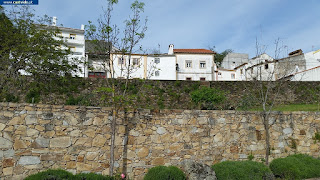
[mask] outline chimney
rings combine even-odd
[[[54,16],[52,20],[52,26],[56,26],[57,22],[57,17]]]
[[[85,27],[82,23],[81,26],[81,30],[84,30]]]
[[[174,46],[175,45],[171,44],[169,46],[168,55],[173,55],[174,54],[173,50]]]

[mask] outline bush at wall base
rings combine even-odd
[[[157,166],[148,170],[148,173],[145,175],[144,180],[186,180],[185,173],[184,175],[183,171],[178,168],[174,166],[168,166],[170,167],[162,166]]]
[[[246,179],[255,180],[270,179],[274,179],[274,177],[271,171],[267,166],[262,163],[257,162],[253,161],[223,161],[225,162],[218,163],[212,166],[216,174],[217,179],[222,180],[248,180]]]
[[[99,174],[91,173],[83,173],[75,175],[67,171],[59,169],[58,170],[48,169],[50,170],[40,172],[36,174],[31,175],[25,178],[24,180],[114,180],[115,178],[108,176],[104,176]]]
[[[320,160],[307,155],[301,154],[295,154],[297,155],[292,155],[285,158],[280,158],[273,160],[270,164],[270,168],[275,176],[280,178],[289,179],[303,179],[320,177]]]

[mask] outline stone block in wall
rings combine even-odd
[[[92,144],[92,146],[95,147],[101,147],[105,145],[103,144],[105,144],[107,140],[103,135],[99,134],[93,139]]]
[[[164,159],[163,157],[156,157],[158,158],[154,158],[151,163],[151,165],[157,166],[160,165],[164,165],[165,164]]]
[[[9,167],[13,167],[14,165],[14,159],[10,158],[8,159],[4,159],[2,163],[2,165],[4,168]]]
[[[3,174],[4,176],[8,176],[13,174],[13,167],[9,167],[7,168],[3,168]]]
[[[158,127],[157,129],[157,133],[161,135],[166,133],[167,132],[165,128],[163,127]]]
[[[13,143],[9,140],[2,137],[0,137],[0,149],[7,149],[12,148]]]
[[[19,165],[31,165],[40,164],[40,158],[37,156],[24,156],[20,157],[20,158],[18,162]]]
[[[52,138],[50,141],[50,147],[53,148],[62,148],[69,147],[71,145],[71,141],[70,137],[59,137],[55,138]]]
[[[0,131],[3,131],[6,126],[5,124],[1,123],[0,124]]]
[[[3,151],[3,157],[7,158],[12,157],[15,155],[15,151],[12,149],[8,149],[10,150]]]
[[[27,147],[26,143],[24,141],[17,139],[16,139],[14,143],[14,148],[15,150],[22,149],[26,149]]]
[[[40,160],[43,161],[61,161],[63,157],[63,155],[61,154],[44,154],[40,156]]]
[[[26,116],[20,116],[22,117],[19,116],[17,117],[15,117],[10,120],[8,124],[9,125],[20,125],[24,123],[24,117]]]
[[[25,117],[25,121],[27,125],[35,124],[39,121],[38,120],[36,115],[28,115]]]

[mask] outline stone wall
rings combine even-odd
[[[117,130],[115,155],[116,161],[115,165],[118,170],[126,169],[127,173],[131,179],[142,179],[148,168],[158,165],[179,165],[183,159],[192,159],[210,165],[225,160],[246,160],[252,152],[256,161],[261,161],[264,157],[265,149],[264,136],[264,129],[260,119],[259,113],[253,112],[218,111],[182,110],[162,110],[158,111],[138,110],[134,112],[119,113],[118,125]],[[85,172],[92,172],[108,174],[109,168],[110,136],[110,119],[112,119],[110,108],[70,106],[0,103],[0,175],[1,179],[21,179],[26,176],[49,168],[62,168],[74,173]],[[320,113],[308,112],[284,112],[276,114],[270,119],[271,129],[271,159],[285,156],[295,153],[304,153],[319,157],[320,142],[312,139],[316,132],[320,132]]]

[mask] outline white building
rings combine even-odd
[[[169,49],[168,55],[175,55],[176,61],[176,80],[180,80],[209,81],[213,81],[214,79],[214,71],[216,64],[215,66],[214,59],[214,52],[210,50],[204,49],[174,49],[174,45],[170,44]]]
[[[68,56],[69,61],[79,61],[79,69],[78,73],[77,73],[73,75],[81,77],[86,77],[88,76],[88,72],[87,67],[85,64],[86,59],[85,58],[85,51],[84,24],[83,26],[82,24],[80,29],[69,28],[65,27],[56,27],[60,30],[60,34],[56,34],[58,35],[55,37],[61,38],[63,39],[68,47],[64,47],[66,48],[70,48],[71,53],[73,53]],[[57,18],[53,16],[52,26],[56,26],[57,22]]]
[[[120,53],[112,53],[111,57],[112,55],[111,61],[113,65],[113,70],[109,72],[115,71],[114,72],[114,78],[123,78],[125,79],[129,74],[129,79],[138,78],[142,79],[146,79],[147,77],[147,70],[148,64],[147,59],[147,55],[137,54],[128,55],[124,55]],[[111,77],[113,76],[109,76],[107,77]]]
[[[284,78],[287,80],[294,81],[320,81],[320,66],[318,66],[316,67],[302,71],[295,73],[291,74]]]
[[[126,78],[129,71],[130,76],[129,79],[136,78],[158,80],[195,80],[210,81],[214,80],[214,52],[206,49],[173,49],[174,45],[170,45],[168,54],[153,54],[149,55],[145,54],[132,54],[130,58],[130,67],[129,64],[129,55],[124,55],[113,50],[110,60],[111,70],[108,69],[109,65],[105,65],[105,58],[100,58],[107,55],[103,52],[90,53],[87,49],[86,52],[89,64],[89,77],[112,77],[109,72],[113,72],[115,78]],[[89,47],[89,41],[87,41]]]
[[[235,69],[226,69],[220,68],[215,72],[215,76],[214,80],[217,81],[236,81],[238,80],[237,73]]]
[[[275,66],[275,62],[272,57],[268,55],[265,53],[262,54],[249,60],[248,64],[246,64],[246,68],[245,71],[246,80],[256,80],[269,81],[273,81],[277,79],[277,74]]]
[[[148,55],[147,60],[148,64],[149,62],[148,73],[148,79],[157,80],[176,80],[176,60],[175,55],[161,54],[159,55]]]

